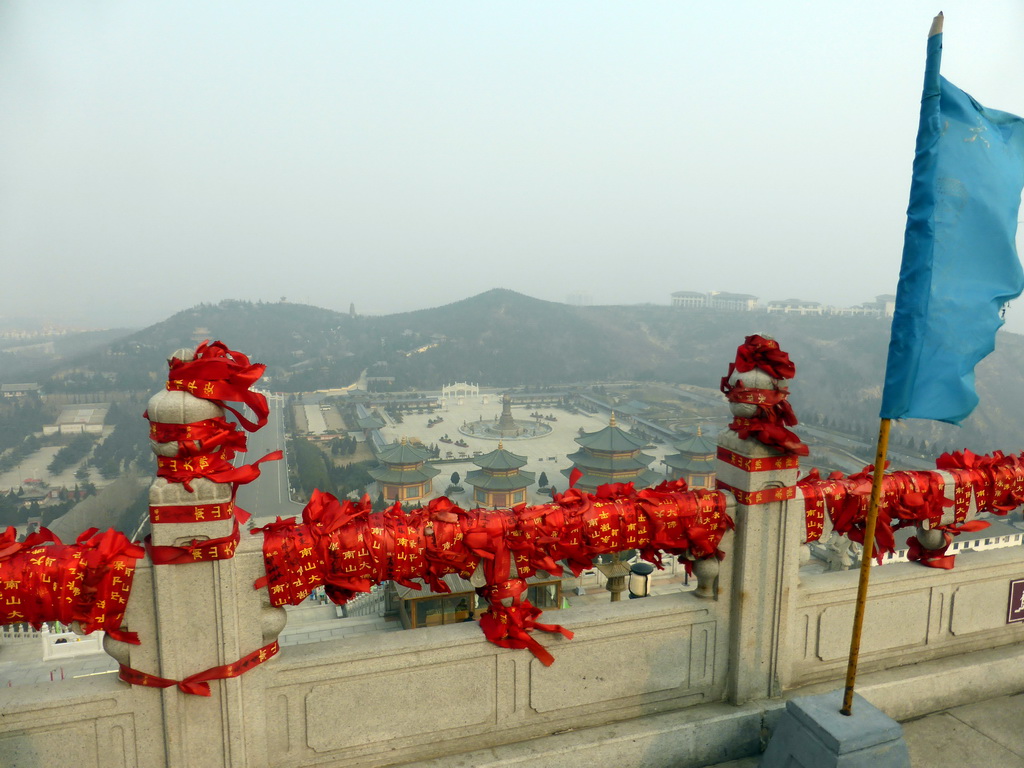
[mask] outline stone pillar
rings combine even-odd
[[[792,621],[801,547],[806,527],[800,504],[788,505],[787,500],[795,497],[798,472],[798,459],[752,439],[741,439],[735,431],[722,430],[718,440],[717,482],[720,488],[732,492],[736,496],[734,549],[730,556],[733,573],[731,588],[729,698],[735,704],[780,695],[788,673],[786,637]],[[777,382],[759,369],[742,374],[744,385],[749,388],[772,389]],[[754,406],[730,402],[733,415],[743,418],[753,417]]]
[[[231,559],[148,566],[138,574],[150,577],[154,619],[139,626],[142,653],[131,650],[131,666],[141,672],[177,681],[218,666],[230,664],[274,640],[285,625],[284,609],[271,607],[265,590],[255,590],[252,583],[263,574],[260,541],[248,536],[242,526],[242,540]],[[140,695],[148,693],[161,699],[164,718],[164,743],[167,765],[251,768],[267,766],[264,703],[257,680],[267,672],[262,664],[233,679],[210,681],[211,697],[188,695],[174,686],[165,689],[139,688]],[[183,547],[232,534],[234,519],[207,520],[210,509],[232,504],[232,486],[200,478],[192,481],[192,493],[181,485],[157,477],[149,490],[153,545]],[[147,408],[151,422],[186,424],[225,415],[221,406],[179,391],[162,391],[153,396]],[[159,522],[153,508],[202,506],[191,522]],[[177,456],[177,442],[152,444],[157,456]],[[186,349],[174,354],[185,361],[193,357]],[[112,654],[120,660],[126,648],[113,649]],[[133,604],[143,596],[133,591]]]

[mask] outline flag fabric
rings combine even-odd
[[[1002,307],[1024,290],[1024,277],[1014,244],[1024,175],[1024,119],[986,108],[940,76],[942,32],[930,36],[902,262],[890,340],[881,415],[883,419],[920,418],[959,423],[970,414],[979,401],[974,386],[974,366],[995,348],[995,333],[1003,323]]]

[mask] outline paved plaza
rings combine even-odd
[[[75,473],[84,460],[76,463],[54,476],[47,468],[62,446],[56,445],[42,447],[9,470],[0,474],[0,490],[5,492],[10,489],[16,489],[30,479],[41,479],[54,488],[66,487],[70,489],[81,482],[75,477]],[[110,483],[102,477],[97,471],[89,470],[89,479],[98,489]]]
[[[387,424],[379,431],[386,442],[395,442],[404,437],[418,439],[425,445],[437,444],[444,460],[450,450],[456,460],[434,465],[442,471],[434,481],[435,495],[443,495],[452,472],[458,472],[462,479],[468,472],[479,468],[471,462],[474,452],[485,454],[496,449],[500,441],[460,433],[460,427],[483,419],[492,420],[501,413],[501,390],[482,390],[479,395],[450,399],[445,406],[436,408],[433,414],[403,414],[404,422],[395,424],[379,409]],[[559,492],[568,488],[568,479],[560,472],[572,465],[567,455],[580,449],[575,440],[581,428],[587,432],[595,432],[609,425],[608,414],[569,413],[561,408],[549,406],[520,405],[512,403],[512,416],[519,422],[535,422],[530,414],[536,412],[544,416],[554,416],[557,421],[541,420],[552,428],[550,433],[534,438],[503,438],[503,448],[528,459],[524,470],[536,473],[538,482],[542,471]],[[673,446],[662,441],[643,453],[655,457],[649,467],[660,475],[665,473],[664,456],[677,452]],[[543,503],[550,500],[550,495],[538,493],[538,483],[534,483],[528,490],[527,502],[531,504]],[[466,492],[452,497],[456,503],[468,504],[472,489],[463,481]],[[440,438],[446,434],[453,441],[462,439],[468,446],[462,447],[440,442]],[[627,419],[617,415],[617,425],[627,430],[630,426]],[[443,416],[443,421],[431,427],[427,426],[428,421]],[[460,452],[467,455],[459,462]]]
[[[1024,733],[1019,726],[1024,714],[1024,693],[1015,695],[998,697],[961,706],[903,723],[903,731],[910,755],[911,768],[1024,768]],[[760,755],[717,765],[709,768],[756,768],[760,760]]]

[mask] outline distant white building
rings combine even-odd
[[[671,294],[671,306],[682,309],[713,309],[725,311],[764,311],[768,313],[820,316],[825,315],[860,316],[892,318],[895,306],[895,296],[888,294],[876,296],[874,300],[851,307],[839,307],[827,306],[819,302],[792,298],[770,302],[766,305],[759,305],[759,298],[749,294],[733,293],[721,291],[702,292],[692,291],[678,291]]]
[[[671,302],[673,307],[689,309],[698,308],[702,308],[707,306],[707,295],[703,293],[691,291],[678,291],[671,294]]]
[[[81,433],[98,434],[102,433],[105,420],[110,407],[108,403],[101,404],[85,404],[67,407],[62,410],[56,422],[50,425],[44,425],[43,430],[44,435],[63,434],[77,434]]]
[[[754,311],[757,307],[758,297],[747,294],[713,291],[705,293],[690,291],[678,291],[671,294],[672,307],[688,309],[705,308],[729,311]]]
[[[0,387],[0,394],[6,398],[23,397],[32,394],[39,394],[42,386],[37,383],[17,383],[15,384],[7,384]]]
[[[771,313],[795,314],[804,315],[822,315],[826,314],[826,307],[819,302],[801,300],[792,298],[784,300],[771,302],[766,306],[766,312]]]
[[[577,291],[567,295],[567,304],[574,306],[591,306],[593,302],[592,296],[589,292]]]
[[[1024,531],[1002,520],[989,516],[982,516],[991,525],[983,530],[963,533],[955,537],[947,550],[947,554],[952,555],[965,552],[1020,546],[1024,540]],[[883,564],[898,562],[908,562],[907,556],[909,549],[907,541],[915,532],[913,528],[905,528],[896,532],[896,551],[883,556]]]
[[[985,515],[980,518],[990,523],[989,527],[983,530],[963,533],[955,537],[948,548],[946,554],[951,555],[974,551],[1020,546],[1024,543],[1024,531],[1017,527],[1002,520],[989,515]],[[861,545],[853,544],[844,536],[833,534],[832,539],[811,542],[810,547],[812,555],[829,563],[833,570],[839,570],[860,567]],[[881,565],[908,562],[908,539],[917,532],[914,527],[906,527],[894,532],[895,544],[894,552],[883,554]]]
[[[713,291],[708,294],[710,308],[733,311],[754,311],[757,307],[758,301],[758,297],[747,294]]]
[[[895,306],[895,296],[890,294],[883,294],[876,297],[874,301],[865,302],[861,304],[852,307],[836,308],[832,308],[831,313],[842,316],[864,316],[886,318],[892,318]]]

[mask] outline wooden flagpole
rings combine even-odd
[[[844,696],[841,714],[848,716],[852,715],[852,706],[861,638],[874,545],[875,532],[885,468],[891,419],[881,419],[876,450],[872,489],[868,513],[865,523],[864,540],[861,556],[860,574],[848,664]]]
[[[864,541],[861,557],[860,577],[858,587],[844,695],[841,714],[851,716],[854,690],[867,597],[867,593],[874,547],[875,531],[884,476],[891,419],[881,418],[876,453],[871,496],[867,518],[865,522]],[[941,11],[933,20],[929,33],[929,38],[942,33],[944,17]]]

